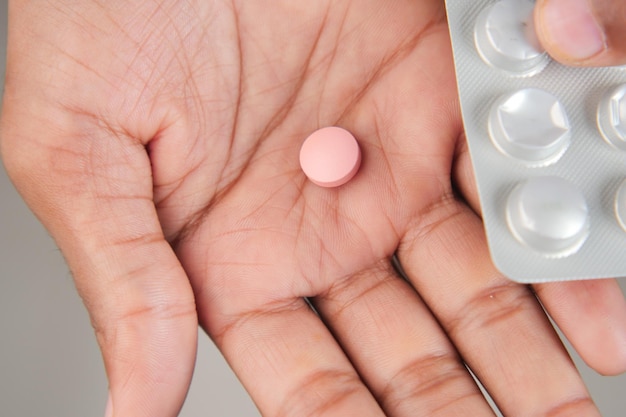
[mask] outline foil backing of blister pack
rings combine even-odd
[[[465,132],[474,169],[491,256],[497,268],[510,279],[527,283],[626,276],[626,232],[624,224],[620,224],[619,211],[625,208],[616,206],[625,202],[623,185],[626,178],[626,150],[610,145],[600,132],[597,119],[599,105],[608,92],[626,83],[626,68],[581,68],[567,67],[551,60],[536,65],[536,70],[517,75],[487,63],[476,44],[476,22],[484,17],[484,10],[502,0],[447,0],[446,5]],[[507,205],[514,190],[528,180],[541,177],[558,178],[570,183],[584,196],[588,218],[588,233],[572,250],[557,254],[542,251],[522,240],[512,230]],[[488,125],[495,104],[504,97],[527,88],[543,90],[555,96],[567,114],[570,135],[563,151],[556,155],[553,161],[535,163],[517,160],[495,145]],[[527,26],[532,30],[532,21]]]

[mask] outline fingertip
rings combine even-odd
[[[114,330],[115,336],[106,337],[107,343],[102,349],[110,387],[109,396],[105,410],[105,417],[121,416],[152,417],[168,417],[178,415],[184,403],[191,381],[195,364],[197,341],[197,323],[193,320],[180,320],[174,319],[161,323],[151,323],[147,321],[137,321],[119,326]]]
[[[588,336],[591,340],[585,340],[585,332],[583,328],[579,337],[572,336],[582,358],[588,366],[601,375],[606,376],[616,376],[626,373],[626,304],[622,296],[621,300],[606,300],[613,305],[604,317],[596,317],[595,327],[593,321],[594,317],[591,317],[587,324],[588,330]]]
[[[105,417],[113,417],[113,411],[112,400],[110,392],[109,392],[105,410]]]
[[[574,66],[618,66],[626,63],[626,3],[622,2],[601,0],[538,0],[535,9],[535,24],[538,38],[548,53],[556,60],[564,64]]]
[[[614,333],[610,339],[614,339],[606,342],[605,348],[593,351],[585,352],[583,359],[587,365],[599,374],[603,376],[617,376],[626,373],[626,336],[623,331]],[[583,356],[582,351],[580,356]]]
[[[600,374],[610,376],[618,375],[626,372],[626,300],[616,280],[603,280],[577,281],[536,285],[535,289],[544,306],[550,315],[585,363],[591,368]]]
[[[610,335],[607,342],[607,351],[602,354],[596,354],[597,358],[596,362],[590,364],[592,368],[596,370],[600,374],[606,376],[617,376],[626,373],[626,314],[622,314],[621,320],[617,320],[619,328],[613,329],[608,325]]]
[[[567,64],[576,64],[581,65],[592,61],[608,49],[607,38],[600,21],[596,17],[588,0],[541,0],[537,3],[535,21],[538,37],[548,52],[557,60]]]

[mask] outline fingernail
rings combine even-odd
[[[112,404],[110,392],[109,394],[105,411],[105,417],[112,417],[113,415],[113,413]]]
[[[549,39],[563,54],[576,61],[584,61],[604,51],[607,47],[605,34],[593,13],[589,0],[548,0],[543,9],[543,25]]]

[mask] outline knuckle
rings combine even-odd
[[[125,338],[133,339],[145,337],[149,335],[156,336],[160,334],[173,334],[182,329],[181,322],[195,323],[197,315],[195,303],[192,298],[162,295],[157,297],[142,297],[129,303],[115,305],[108,310],[103,307],[92,312],[92,325],[99,343],[102,347],[110,347],[116,345]]]
[[[470,333],[477,329],[492,329],[506,323],[510,323],[516,318],[536,308],[536,301],[533,295],[526,287],[513,282],[503,281],[477,293],[468,299],[463,308],[453,314],[447,325],[448,331],[453,337],[461,333]]]
[[[203,323],[211,336],[211,338],[219,344],[224,344],[227,338],[237,333],[245,332],[246,327],[254,327],[258,322],[285,314],[290,314],[296,311],[304,308],[309,309],[310,307],[300,299],[292,299],[280,300],[266,303],[261,306],[251,307],[244,311],[238,311],[233,314],[226,314],[229,318],[218,324],[214,323]],[[204,295],[206,290],[200,290],[196,289],[195,292],[200,300],[208,297]],[[200,283],[200,285],[208,285],[205,283]]]
[[[149,321],[155,321],[172,320],[186,318],[197,315],[194,302],[171,302],[158,300],[160,301],[153,301],[128,309],[117,317],[118,322]]]
[[[414,412],[417,408],[426,415],[438,415],[444,404],[446,408],[478,398],[482,401],[482,397],[458,357],[449,353],[434,354],[418,358],[409,363],[390,379],[378,397],[384,409],[393,413],[404,414]]]
[[[555,405],[549,406],[545,412],[539,414],[548,417],[567,417],[590,416],[598,416],[599,414],[595,404],[589,396],[585,395],[585,396],[568,399]]]
[[[325,293],[321,297],[332,305],[332,313],[334,317],[338,318],[352,310],[355,305],[364,304],[384,288],[391,286],[398,281],[391,266],[387,259],[383,259],[372,266],[338,281],[331,285],[330,289]]]
[[[282,417],[296,416],[309,417],[328,415],[333,415],[333,410],[339,410],[361,393],[363,388],[362,384],[355,373],[339,370],[329,369],[316,372],[305,377],[286,398],[280,407],[277,416]],[[313,392],[317,395],[309,395]]]

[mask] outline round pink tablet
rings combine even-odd
[[[361,153],[358,143],[352,134],[346,130],[338,127],[327,127],[318,130],[311,134],[303,143],[300,153],[300,161],[301,167],[307,177],[314,183],[323,187],[336,187],[344,184],[354,177],[360,167],[361,159]]]

